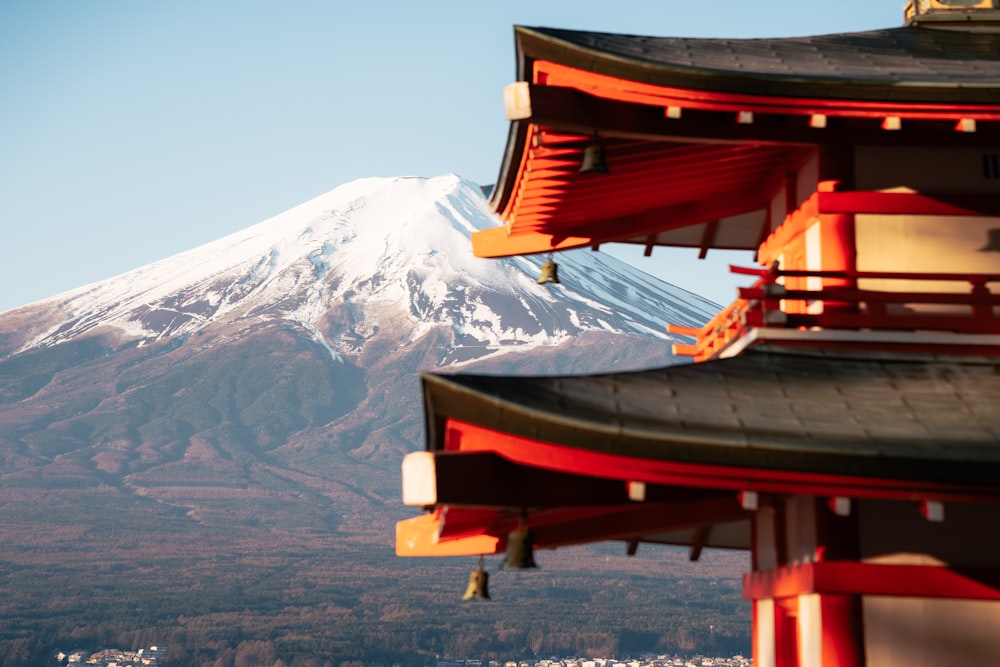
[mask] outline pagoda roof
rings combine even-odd
[[[634,372],[562,377],[515,377],[424,374],[423,378],[430,450],[446,450],[451,447],[439,425],[450,419],[537,442],[629,459],[756,470],[765,478],[771,473],[800,473],[902,481],[919,486],[925,483],[956,489],[984,486],[1000,493],[1000,361],[992,357],[929,358],[925,355],[761,347],[749,349],[732,358]],[[599,470],[565,470],[565,472],[601,475]]]
[[[751,348],[732,358],[642,371],[584,376],[535,377],[423,374],[428,450],[409,454],[403,464],[404,502],[434,511],[397,524],[397,554],[413,556],[467,555],[502,552],[520,517],[529,517],[537,548],[609,540],[691,545],[694,559],[702,547],[750,548],[750,512],[765,494],[804,494],[832,498],[951,503],[997,503],[1000,495],[1000,360],[983,357],[935,357],[875,352],[828,352],[776,346]]]
[[[802,97],[1000,104],[1000,32],[976,32],[911,27],[800,37],[740,39],[653,37],[548,28],[515,27],[522,76],[532,60],[543,59],[628,80],[667,86],[680,86],[703,90]]]
[[[518,81],[505,91],[506,110],[511,126],[498,180],[489,202],[505,224],[473,234],[474,254],[486,257],[539,253],[618,242],[644,245],[648,255],[655,246],[690,247],[706,253],[711,249],[754,249],[781,223],[782,212],[772,210],[771,203],[820,146],[941,146],[978,148],[1000,144],[1000,33],[907,27],[866,32],[772,39],[721,39],[635,36],[545,28],[516,27]],[[607,169],[581,174],[588,146],[601,144]]]

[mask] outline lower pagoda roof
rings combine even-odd
[[[504,552],[510,532],[527,519],[538,549],[609,540],[627,541],[631,554],[639,543],[690,545],[692,560],[706,547],[749,549],[751,512],[770,495],[800,494],[841,499],[909,501],[919,503],[1000,503],[1000,361],[994,358],[835,352],[762,346],[748,349],[737,357],[643,371],[585,376],[523,377],[423,374],[428,451],[411,453],[403,461],[403,502],[431,512],[397,524],[396,553],[405,556],[455,556]]]
[[[734,358],[634,372],[564,377],[512,377],[423,374],[429,451],[468,451],[462,435],[475,430],[478,450],[489,449],[517,463],[570,473],[653,483],[664,481],[704,487],[785,491],[814,484],[827,485],[831,493],[863,496],[1000,494],[1000,359],[980,357],[943,358],[885,353],[766,348],[752,348]]]

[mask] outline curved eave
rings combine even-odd
[[[669,503],[636,503],[611,507],[592,507],[577,509],[530,509],[530,524],[535,548],[547,549],[603,541],[625,541],[634,549],[639,543],[695,546],[700,548],[750,549],[750,515],[740,506],[736,495],[706,500],[680,500]],[[521,512],[500,508],[471,508],[443,506],[431,513],[398,522],[396,526],[396,553],[400,556],[468,556],[501,553],[507,549],[507,535],[517,527]]]
[[[640,372],[578,377],[529,378],[423,375],[430,451],[470,451],[484,442],[487,449],[527,465],[559,460],[563,473],[605,475],[602,471],[619,470],[620,478],[652,483],[677,481],[690,468],[689,481],[716,476],[715,488],[737,488],[749,478],[778,485],[812,477],[812,483],[838,478],[871,479],[872,489],[932,489],[997,494],[1000,469],[1000,418],[991,405],[1000,391],[996,360],[972,359],[961,362],[912,360],[888,354],[843,355],[748,350],[735,358]],[[944,378],[963,390],[926,397],[927,377]],[[642,477],[662,468],[663,478]],[[956,424],[955,414],[968,416]]]
[[[784,183],[784,175],[803,161],[809,149],[798,146],[711,143],[695,144],[624,137],[603,137],[610,173],[578,174],[582,153],[591,138],[577,132],[552,130],[538,125],[514,124],[499,184],[490,203],[507,225],[473,234],[473,251],[477,256],[490,257],[547,252],[614,242],[699,248],[755,249],[773,228],[767,212],[768,201]]]
[[[876,71],[864,80],[862,63],[848,76],[737,72],[633,58],[584,45],[588,38],[634,40],[648,38],[517,28],[519,86],[515,108],[507,107],[512,123],[491,205],[506,225],[474,234],[474,253],[486,257],[538,253],[617,242],[656,246],[754,250],[776,224],[769,216],[766,203],[784,186],[784,178],[821,145],[992,145],[1000,142],[1000,77],[981,76],[952,85],[939,77],[900,81],[896,74]],[[586,145],[598,135],[607,154],[608,174],[579,174]],[[801,49],[800,40],[729,40],[738,56],[767,44],[789,42]],[[912,29],[880,32],[864,38],[891,35],[913,37]],[[979,44],[983,61],[1000,63],[1000,57]],[[720,40],[673,40],[685,46]],[[886,120],[893,119],[898,130],[886,132]],[[849,35],[824,38],[835,43],[837,38],[863,39]],[[573,36],[577,41],[562,39],[553,33]],[[975,132],[955,131],[971,125]]]
[[[749,548],[749,517],[760,493],[923,502],[990,503],[1000,502],[1000,423],[994,408],[1000,380],[995,359],[967,357],[929,361],[881,353],[831,355],[778,349],[747,351],[732,359],[639,372],[588,376],[516,378],[489,376],[424,374],[423,381],[428,450],[408,454],[403,463],[403,500],[408,505],[431,509],[434,513],[397,524],[397,553],[406,556],[468,555],[503,552],[508,534],[526,514],[538,548],[611,540],[691,545],[694,555],[704,546]],[[927,391],[928,377],[955,389]]]

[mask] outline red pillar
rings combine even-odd
[[[821,260],[823,271],[834,271],[855,272],[857,268],[857,256],[854,214],[820,214]],[[826,278],[824,282],[824,288],[835,287],[856,287],[856,280],[850,279]]]
[[[822,667],[864,667],[865,660],[861,600],[857,595],[838,595],[826,594],[821,596],[822,646]]]
[[[804,593],[754,599],[753,605],[753,654],[755,667],[865,667],[866,659],[861,596],[856,594],[824,593]]]
[[[855,272],[857,268],[857,251],[855,229],[855,216],[851,214],[820,214],[821,242],[821,262],[823,271],[838,271]],[[852,190],[855,186],[854,171],[855,154],[852,146],[822,146],[819,156],[819,174],[818,191]],[[823,291],[840,288],[857,288],[857,280],[827,278],[822,281]],[[826,301],[823,311],[851,309],[846,303]]]
[[[774,601],[775,607],[775,647],[776,667],[800,667],[799,654],[798,617],[798,598],[786,598]]]

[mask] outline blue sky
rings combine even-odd
[[[0,311],[116,275],[244,228],[345,183],[361,177],[457,174],[484,185],[495,182],[507,133],[500,90],[514,79],[513,26],[518,24],[641,34],[699,37],[759,37],[816,34],[894,27],[902,24],[902,0],[761,0],[614,0],[394,1],[287,0],[174,0],[167,2],[124,0],[1,0],[0,5],[0,271]],[[652,258],[635,257],[637,267],[720,302],[732,300],[734,281],[719,267],[732,256],[697,262],[692,251],[657,251]]]

